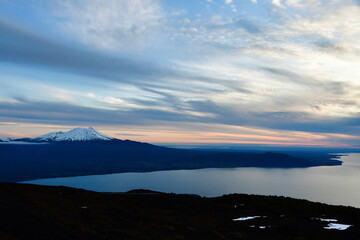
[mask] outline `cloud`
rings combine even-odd
[[[54,8],[54,12],[63,20],[58,23],[63,30],[72,36],[76,37],[86,44],[104,49],[125,51],[130,47],[133,49],[148,44],[148,42],[153,36],[164,14],[159,0],[107,0],[105,5],[102,0],[66,0],[64,1],[58,1]]]
[[[73,73],[85,76],[92,77],[87,81],[105,80],[122,83],[133,84],[147,84],[161,86],[164,84],[171,88],[171,81],[177,84],[180,81],[193,81],[209,83],[229,84],[228,80],[218,77],[208,76],[203,72],[196,72],[181,68],[181,64],[172,63],[165,60],[161,61],[161,64],[155,61],[150,62],[130,56],[118,54],[116,57],[111,55],[90,51],[77,49],[53,42],[0,18],[0,33],[2,37],[0,40],[0,60],[5,62],[35,67],[45,70],[49,70],[61,73]]]
[[[341,5],[333,3],[328,6],[327,11],[323,11],[319,10],[315,12],[318,14],[316,18],[311,17],[307,17],[295,19],[289,23],[289,27],[300,34],[308,34],[317,35],[321,36],[325,38],[335,39],[348,38],[356,36],[359,34],[359,27],[356,21],[360,19],[360,9],[358,6],[345,4],[346,5]],[[315,11],[313,9],[309,11]],[[337,20],[341,19],[341,21]]]
[[[17,26],[0,19],[0,33],[2,37],[0,41],[0,49],[1,51],[0,60],[3,61],[29,65],[35,65],[46,68],[55,68],[61,70],[106,78],[111,78],[117,81],[124,74],[134,74],[147,75],[162,71],[159,69],[155,70],[154,65],[149,63],[134,61],[126,57],[113,57],[90,51],[80,50],[55,43],[49,40],[45,39]]]
[[[312,77],[311,75],[301,74],[294,72],[290,70],[283,69],[271,67],[262,67],[261,70],[269,72],[269,73],[279,77],[287,82],[289,82],[312,88],[318,88],[327,92],[330,93],[337,95],[344,95],[346,94],[346,90],[348,87],[346,83],[342,82],[330,81],[322,82],[317,79]]]
[[[12,119],[16,122],[44,123],[68,125],[81,125],[83,126],[96,124],[111,125],[122,125],[126,124],[135,125],[147,125],[151,124],[155,121],[185,121],[193,119],[201,119],[201,117],[187,116],[183,114],[161,110],[147,109],[135,109],[130,111],[124,110],[110,110],[87,107],[77,106],[71,104],[58,102],[34,102],[23,99],[18,101],[20,102],[14,104],[0,103],[1,121],[5,121],[5,119]]]
[[[64,98],[59,99],[36,96],[36,91],[25,92],[24,88],[14,86],[12,93],[19,89],[19,95],[10,94],[3,86],[6,81],[14,81],[21,84],[15,77],[9,78],[2,74],[0,94],[0,111],[3,121],[12,122],[14,118],[19,121],[50,122],[58,124],[62,121],[72,125],[93,123],[112,124],[156,124],[164,123],[181,126],[185,122],[193,124],[205,123],[247,126],[296,131],[350,133],[353,127],[355,134],[359,132],[360,92],[360,57],[359,32],[360,10],[356,2],[348,0],[340,1],[284,0],[271,2],[276,6],[261,10],[268,12],[262,16],[243,13],[233,18],[219,11],[214,14],[192,15],[191,11],[174,12],[172,8],[169,14],[164,14],[165,9],[156,1],[110,1],[109,6],[100,6],[100,1],[65,1],[61,9],[65,11],[59,20],[65,20],[66,24],[54,25],[77,39],[87,38],[85,46],[72,45],[51,41],[4,19],[0,19],[0,59],[5,70],[7,62],[29,75],[28,69],[39,72],[50,86],[63,77],[77,81],[71,74],[80,75],[84,84],[95,82],[113,89],[100,92],[95,91],[81,92],[82,98],[72,96],[75,100],[64,103]],[[133,54],[120,50],[126,48],[132,53],[131,45],[140,48],[144,44],[149,44],[150,48]],[[158,43],[146,42],[153,35],[159,39]],[[127,16],[127,20],[123,24],[116,20]],[[108,51],[106,45],[117,48],[114,52]],[[140,10],[140,19],[135,19],[136,11]],[[85,20],[94,16],[87,26]],[[256,8],[265,7],[259,2]],[[150,14],[141,13],[146,8]],[[132,16],[124,12],[127,8]],[[69,84],[68,89],[74,86]]]
[[[242,18],[237,18],[239,19],[235,19],[234,22],[235,26],[238,26],[242,28],[248,32],[249,33],[253,34],[260,33],[261,31],[259,26],[252,21],[248,19]]]
[[[278,7],[283,8],[284,8],[284,6],[281,1],[282,0],[272,0],[272,4]]]
[[[245,30],[244,38],[252,38],[245,34],[256,34],[264,32],[263,26],[260,27],[257,21],[251,18],[241,16],[243,17],[238,17],[230,20],[226,20],[214,18],[207,22],[206,30],[200,34],[204,34],[204,39],[210,35],[213,36],[212,41],[224,41],[228,40],[232,42],[236,40],[235,36],[239,37],[244,34],[242,30]],[[216,33],[220,35],[220,36],[229,35],[229,38],[215,38]],[[197,26],[198,29],[204,29],[204,26]]]
[[[233,3],[233,0],[225,0],[225,4],[229,4]]]
[[[200,75],[189,74],[183,71],[177,71],[171,63],[161,62],[161,66],[155,62],[147,62],[140,59],[124,55],[117,55],[116,57],[91,51],[81,50],[59,44],[38,36],[28,31],[10,23],[0,19],[0,33],[2,37],[0,40],[0,52],[1,50],[0,61],[31,66],[63,72],[74,73],[103,80],[107,80],[124,83],[136,84],[148,82],[149,83],[155,78],[159,80],[164,79],[194,79],[208,81],[212,81],[211,78],[207,79]]]
[[[211,112],[214,116],[200,116],[185,112],[177,112],[164,110],[148,109],[118,110],[111,110],[77,106],[66,103],[56,102],[34,102],[19,98],[18,103],[0,103],[0,122],[6,122],[10,120],[15,123],[57,124],[61,125],[80,126],[100,125],[105,126],[131,125],[136,126],[158,126],[163,125],[172,126],[176,126],[181,129],[181,125],[196,124],[221,124],[231,126],[243,126],[267,129],[274,129],[290,131],[302,131],[318,133],[322,133],[360,134],[360,115],[352,117],[327,119],[319,118],[306,113],[296,112],[258,112],[246,110],[236,112],[229,106],[219,105],[210,101],[194,101],[188,103],[194,111],[203,112]]]

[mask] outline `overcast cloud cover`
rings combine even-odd
[[[33,136],[56,130],[65,130],[77,126],[92,126],[114,137],[161,143],[234,143],[300,145],[341,146],[359,147],[360,125],[360,2],[356,0],[187,0],[180,1],[152,0],[107,0],[105,5],[102,0],[28,0],[0,0],[0,137],[11,136]]]

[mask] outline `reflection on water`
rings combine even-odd
[[[340,158],[344,162],[342,166],[329,166],[308,168],[288,169],[241,168],[220,169],[181,170],[153,172],[147,173],[127,173],[74,177],[47,179],[28,181],[28,183],[47,185],[61,185],[103,192],[121,192],[139,188],[165,192],[184,193],[198,194],[205,196],[218,196],[230,193],[240,193],[270,195],[280,195],[339,205],[346,205],[360,207],[360,153],[356,153]]]

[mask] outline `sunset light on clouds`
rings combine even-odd
[[[113,137],[155,143],[204,144],[244,144],[339,147],[360,147],[360,1],[354,0],[198,0],[169,1],[163,0],[108,0],[106,5],[100,0],[71,0],[57,1],[29,0],[0,0],[0,137],[35,136],[52,131],[69,130],[78,126],[92,126]]]

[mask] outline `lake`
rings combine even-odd
[[[341,166],[327,166],[307,168],[282,169],[278,168],[273,169],[263,168],[239,168],[184,170],[161,171],[144,173],[124,173],[47,179],[43,179],[24,182],[28,183],[44,185],[60,185],[102,192],[122,192],[134,189],[147,189],[164,192],[196,194],[209,197],[218,196],[231,193],[239,193],[269,195],[280,195],[338,205],[352,206],[360,208],[360,153],[354,153],[340,157],[344,164]]]

